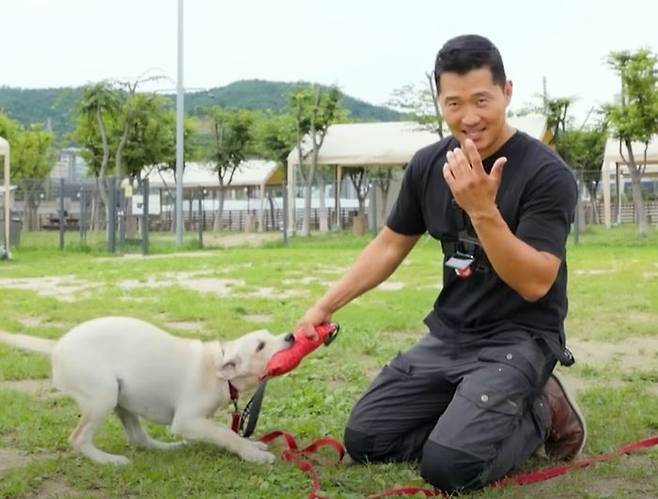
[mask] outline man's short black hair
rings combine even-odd
[[[488,39],[479,35],[461,35],[447,41],[437,54],[435,64],[434,75],[438,93],[440,89],[440,75],[446,72],[452,72],[463,75],[472,70],[487,67],[491,70],[493,81],[503,87],[506,82],[506,75],[501,55],[495,45]]]

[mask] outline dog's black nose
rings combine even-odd
[[[295,339],[294,340],[294,335],[291,333],[287,334],[284,338],[286,342],[290,343],[294,343]]]

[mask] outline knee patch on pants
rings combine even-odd
[[[374,435],[372,435],[347,427],[344,434],[344,445],[347,452],[355,461],[363,463],[373,458],[374,448]]]
[[[435,487],[445,492],[449,493],[460,490],[481,488],[485,485],[481,478],[488,466],[485,462],[469,454],[443,446],[429,439],[423,449],[423,454],[420,468],[423,479]]]

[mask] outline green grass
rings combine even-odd
[[[26,234],[12,261],[0,262],[0,280],[52,277],[68,279],[87,286],[72,293],[69,302],[31,290],[0,287],[0,329],[54,338],[81,321],[104,315],[128,315],[143,318],[181,336],[232,338],[262,326],[274,332],[289,331],[302,314],[347,267],[371,238],[337,234],[292,239],[286,248],[277,240],[259,248],[197,250],[192,234],[179,255],[170,233],[153,239],[152,252],[167,257],[127,258],[107,255],[99,235],[83,247],[68,233],[66,251],[58,251],[56,233]],[[97,442],[104,450],[127,455],[133,464],[120,468],[96,465],[68,450],[67,438],[77,421],[77,407],[69,398],[39,398],[0,387],[0,448],[14,448],[40,457],[27,465],[0,472],[0,497],[42,496],[53,483],[88,497],[305,497],[310,487],[307,477],[292,465],[278,460],[272,467],[249,464],[224,451],[196,443],[180,451],[164,452],[129,449],[118,422],[112,417],[98,433]],[[404,282],[406,287],[396,291],[373,290],[334,315],[343,328],[339,338],[328,348],[320,348],[291,374],[270,382],[256,435],[275,429],[289,429],[302,444],[328,434],[340,439],[350,408],[383,363],[400,350],[410,347],[425,331],[421,320],[432,306],[441,277],[439,243],[424,237],[390,280]],[[567,324],[568,338],[621,344],[629,336],[658,340],[658,233],[653,229],[647,238],[637,239],[631,226],[611,229],[591,228],[581,234],[579,245],[569,244],[570,315]],[[585,358],[567,373],[587,383],[579,396],[589,423],[588,454],[608,452],[628,442],[658,434],[658,356],[652,356],[646,365],[590,364]],[[465,497],[654,497],[658,495],[658,450],[651,450],[536,485],[478,492]],[[363,497],[394,485],[423,484],[412,465],[328,466],[320,467],[322,488],[328,497]],[[48,359],[0,345],[0,381],[49,377]],[[191,290],[182,283],[167,287],[174,276],[188,273],[195,279],[219,279],[231,281],[231,293],[225,296]],[[197,321],[200,331],[176,329],[170,322]],[[148,424],[149,430],[159,438],[171,439],[166,428]],[[555,464],[535,457],[528,466],[535,469]],[[263,287],[275,289],[271,297],[249,296]],[[229,409],[218,411],[217,421],[228,422]],[[265,324],[253,318],[254,314],[266,318]],[[138,245],[125,252],[139,252]],[[140,284],[129,288],[127,280]]]

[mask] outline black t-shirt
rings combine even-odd
[[[488,173],[499,156],[508,158],[496,199],[499,211],[513,233],[520,239],[539,251],[549,252],[562,260],[555,282],[546,295],[537,301],[529,303],[497,276],[487,261],[483,250],[477,245],[466,245],[476,257],[473,267],[478,269],[466,278],[459,277],[453,269],[443,265],[443,288],[425,320],[432,334],[448,341],[462,342],[493,335],[498,331],[521,329],[545,339],[555,353],[564,347],[563,323],[567,312],[567,271],[565,246],[577,199],[577,188],[573,176],[561,159],[545,145],[518,130],[499,150],[482,162]],[[448,137],[418,151],[407,166],[398,198],[387,221],[388,227],[398,233],[409,235],[428,233],[442,242],[445,262],[455,248],[461,252],[463,234],[476,238],[468,217],[455,202],[442,172],[447,152],[458,146],[456,139]]]

